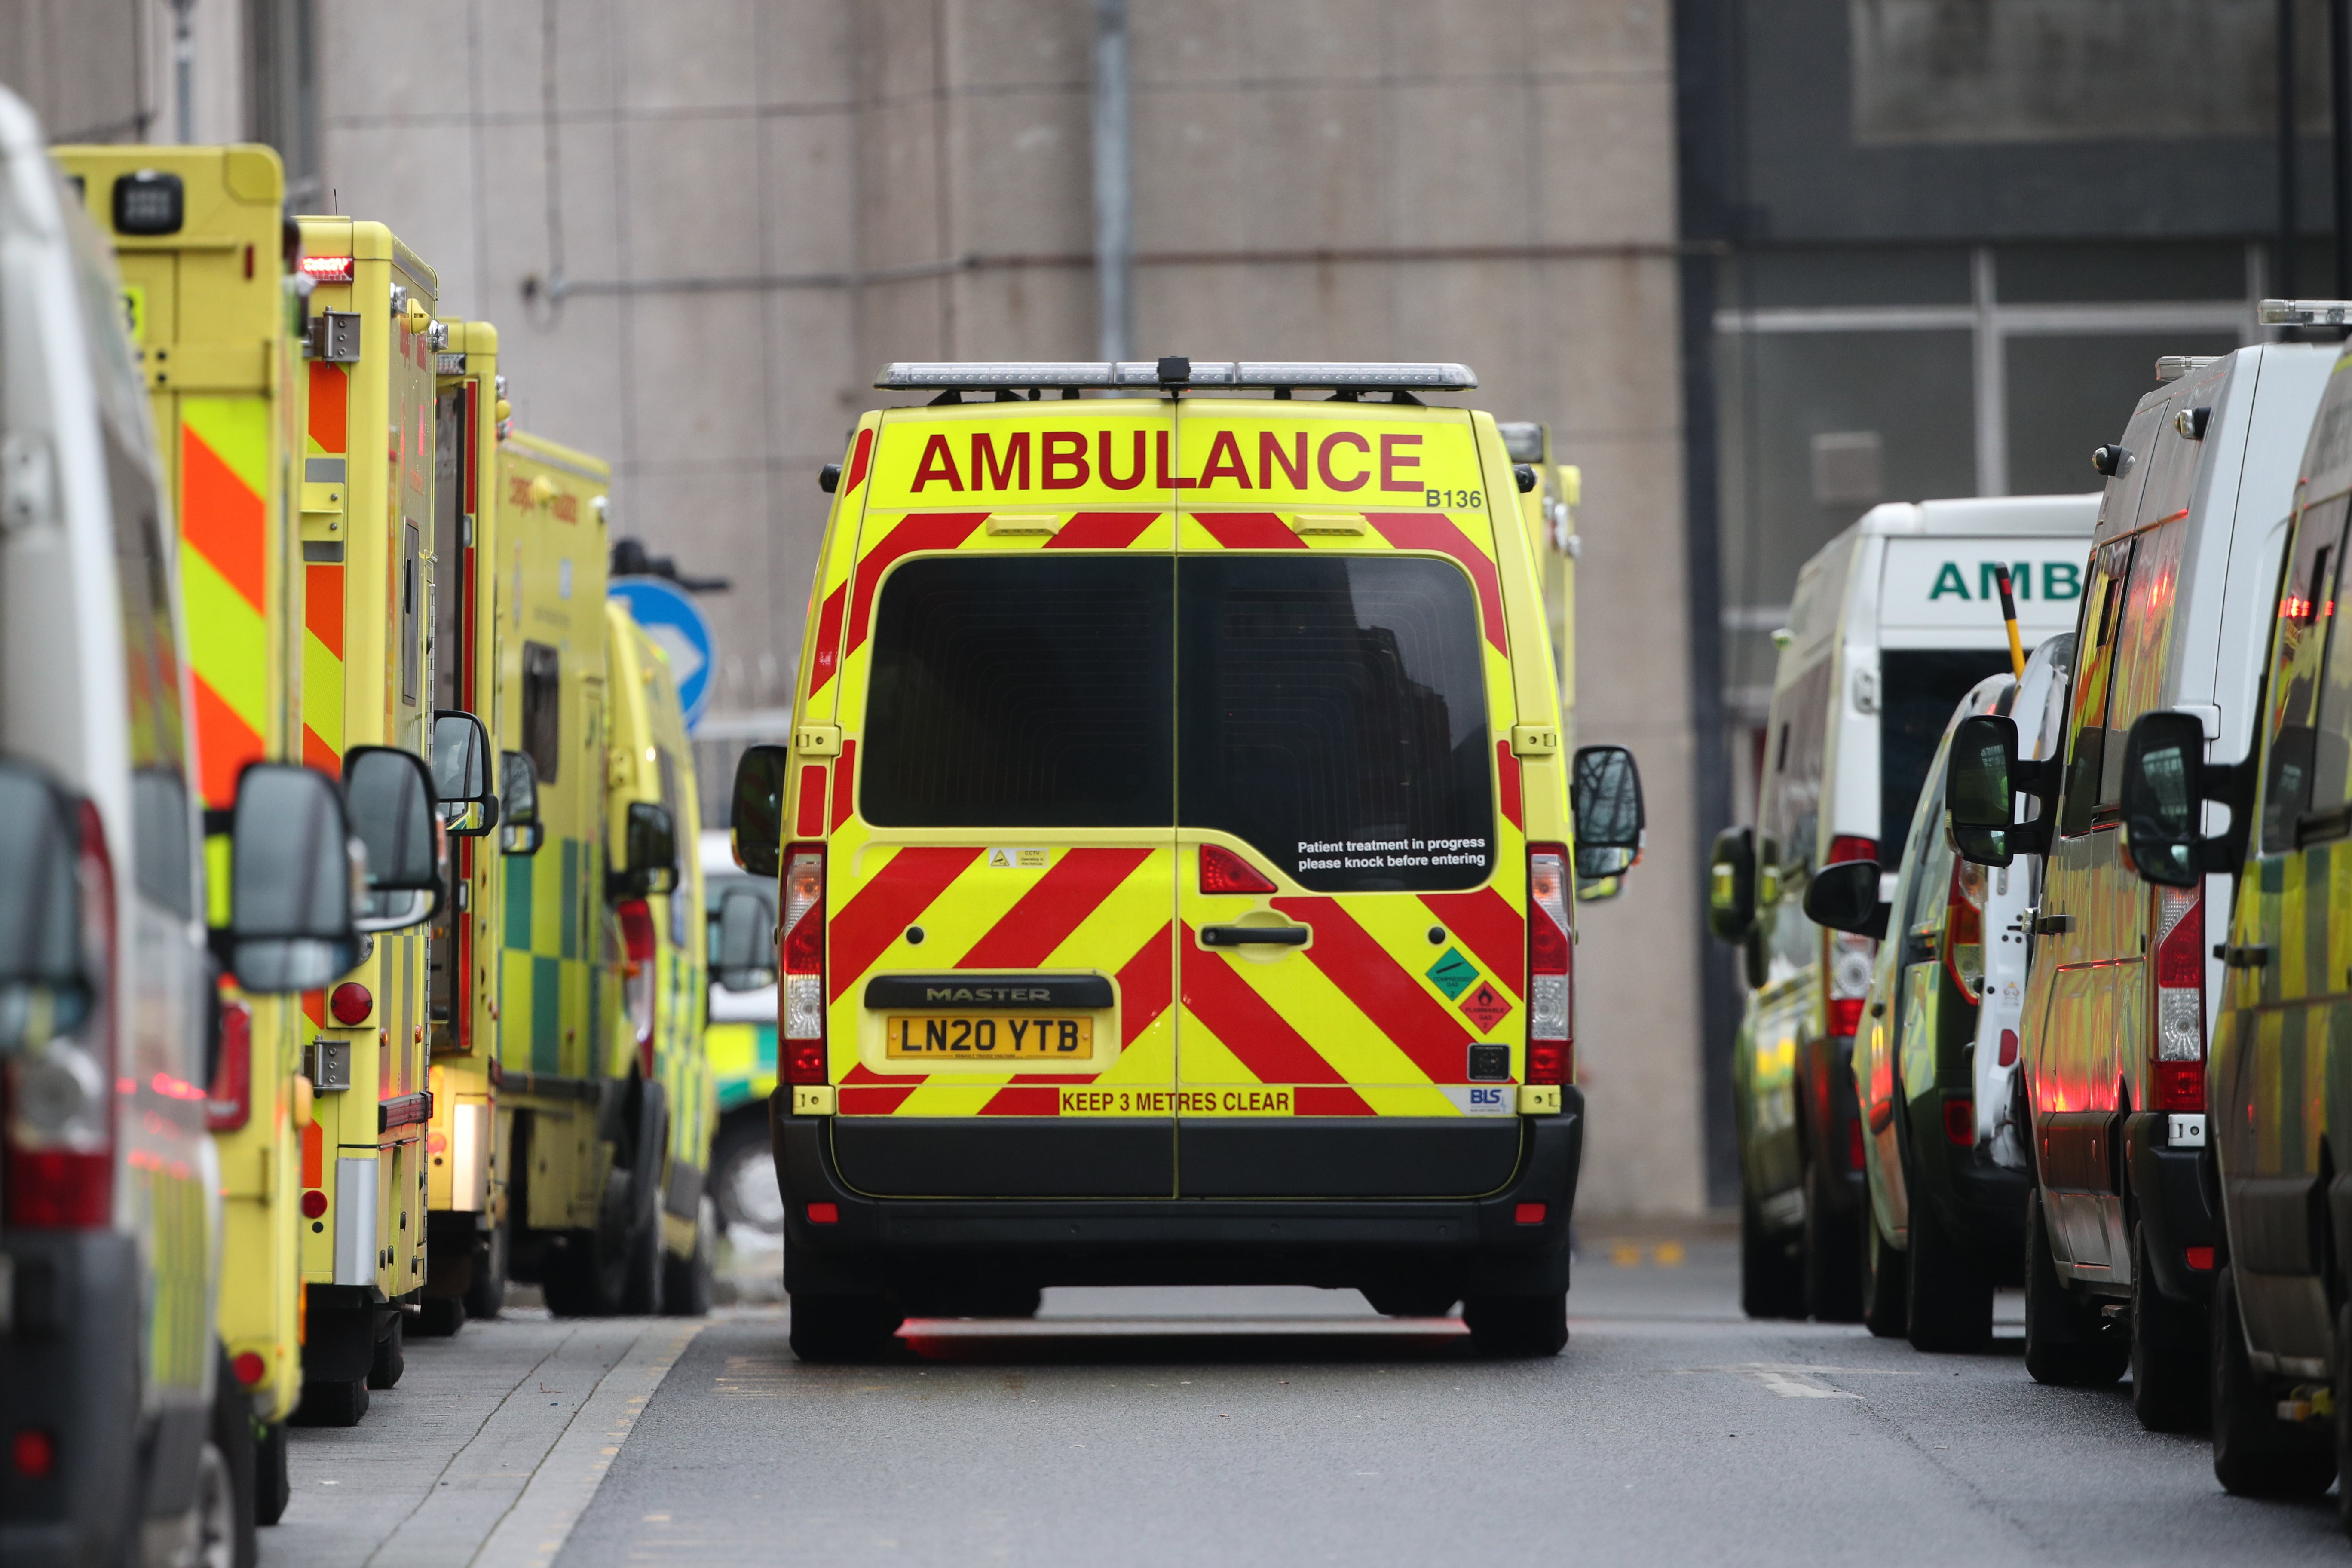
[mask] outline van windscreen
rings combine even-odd
[[[1471,583],[1452,563],[1417,557],[1294,558],[1241,554],[1186,558],[1180,563],[1179,800],[1182,826],[1232,832],[1315,891],[1425,890],[1477,887],[1489,878],[1494,854],[1492,763],[1478,610]]]
[[[1959,701],[1979,679],[2012,668],[2007,650],[1890,650],[1882,653],[1881,778],[1880,842],[1882,856],[1898,856],[1933,756]]]
[[[1168,556],[960,555],[912,559],[898,566],[880,588],[858,804],[867,822],[887,826],[1167,826],[1172,820],[1173,564]]]

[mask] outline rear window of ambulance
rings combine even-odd
[[[1165,826],[1172,821],[1172,563],[1167,556],[1039,558],[962,556],[915,558],[894,570],[879,593],[859,805],[867,822],[888,826]]]
[[[1470,582],[1452,563],[1415,557],[1328,557],[1311,560],[1239,554],[1184,559],[1180,567],[1179,798],[1183,826],[1233,832],[1316,891],[1423,890],[1475,887],[1487,879],[1494,857],[1491,762],[1477,603]]]

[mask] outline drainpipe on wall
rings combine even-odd
[[[1096,23],[1093,79],[1093,163],[1100,357],[1115,362],[1132,358],[1133,209],[1129,57],[1129,7],[1126,0],[1095,0]]]

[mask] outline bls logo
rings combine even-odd
[[[1472,1110],[1481,1111],[1500,1111],[1506,1109],[1506,1089],[1502,1087],[1473,1086],[1470,1090],[1470,1100]]]

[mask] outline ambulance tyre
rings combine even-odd
[[[803,1294],[791,1297],[789,1341],[796,1359],[810,1363],[855,1363],[883,1359],[893,1349],[895,1334],[904,1315],[879,1296],[833,1296]]]
[[[1741,1219],[1741,1300],[1743,1312],[1752,1319],[1801,1319],[1804,1315],[1801,1259],[1790,1257],[1788,1243],[1767,1234],[1752,1205],[1743,1203]]]
[[[368,1388],[388,1390],[396,1386],[404,1372],[404,1310],[395,1310],[389,1314],[389,1327],[379,1333],[365,1381]]]
[[[346,1380],[305,1382],[294,1419],[294,1425],[317,1427],[346,1427],[357,1426],[369,1410],[370,1395],[366,1378]]]
[[[2216,1274],[2211,1311],[2211,1433],[2214,1475],[2229,1492],[2241,1496],[2277,1499],[2306,1499],[2323,1496],[2336,1478],[2336,1443],[2326,1425],[2317,1422],[2288,1423],[2277,1419],[2277,1394],[2252,1371],[2239,1311],[2232,1270],[2226,1265]]]
[[[1976,1352],[1990,1344],[1994,1289],[1990,1274],[1945,1224],[1924,1192],[1911,1207],[1906,1252],[1906,1335],[1914,1349],[1924,1352]]]
[[[1374,1310],[1386,1317],[1403,1318],[1442,1318],[1450,1316],[1459,1298],[1459,1292],[1442,1287],[1397,1287],[1363,1289],[1360,1292]]]
[[[421,1337],[452,1337],[458,1333],[468,1318],[463,1297],[428,1297],[420,1301],[415,1329]]]
[[[662,1310],[666,1315],[699,1318],[709,1315],[713,1300],[713,1267],[718,1224],[716,1205],[707,1194],[700,1200],[694,1244],[689,1255],[682,1259],[665,1253],[662,1267]]]
[[[1863,1321],[1874,1337],[1893,1339],[1905,1337],[1907,1326],[1907,1291],[1909,1274],[1906,1259],[1888,1244],[1880,1231],[1874,1215],[1865,1212],[1862,1231]]]
[[[1809,1316],[1822,1322],[1851,1322],[1860,1321],[1863,1310],[1859,1229],[1853,1216],[1838,1215],[1832,1207],[1825,1190],[1834,1179],[1821,1160],[1810,1162],[1805,1177],[1806,1206],[1802,1269],[1803,1293]],[[1866,1207],[1862,1221],[1869,1223]]]
[[[506,1281],[507,1230],[501,1224],[483,1232],[478,1243],[472,1269],[462,1300],[467,1317],[470,1320],[488,1321],[498,1317],[503,1306]]]
[[[290,1482],[288,1465],[289,1435],[286,1422],[262,1426],[255,1440],[255,1477],[256,1522],[260,1525],[276,1525],[280,1521],[290,1500]]]
[[[738,1116],[723,1125],[713,1148],[709,1189],[717,1197],[721,1235],[740,1227],[758,1235],[782,1238],[785,1212],[777,1177],[771,1128],[764,1115],[756,1117]]]
[[[2037,1191],[2028,1197],[2025,1269],[2025,1363],[2028,1373],[2039,1384],[2062,1386],[2106,1386],[2118,1381],[2127,1366],[2129,1344],[2118,1341],[2105,1324],[2076,1302],[2057,1275],[2050,1245],[2043,1196]]]
[[[234,1568],[253,1568],[258,1560],[256,1527],[256,1450],[249,1397],[233,1373],[224,1352],[217,1354],[216,1386],[205,1443],[202,1451],[193,1526],[193,1561],[208,1565],[217,1563],[234,1564]]]
[[[2144,1226],[2134,1225],[2129,1356],[2134,1411],[2145,1429],[2154,1432],[2192,1432],[2204,1429],[2208,1419],[2210,1381],[2208,1361],[2210,1332],[2193,1306],[2170,1300],[2158,1289],[2149,1265]]]
[[[659,1204],[638,1203],[640,1213],[631,1232],[626,1249],[626,1274],[619,1310],[626,1315],[652,1315],[661,1311],[666,1255]],[[625,1179],[634,1202],[635,1189],[642,1185],[652,1189],[656,1184],[634,1172]]]
[[[1482,1355],[1496,1358],[1535,1358],[1557,1355],[1567,1344],[1566,1291],[1529,1296],[1471,1296],[1464,1301],[1464,1319],[1475,1350]]]
[[[2352,1357],[2338,1352],[2333,1383],[2335,1415],[2327,1424],[2331,1428],[2338,1474],[2352,1474]],[[2338,1523],[2347,1535],[2352,1537],[2352,1488],[2338,1487]],[[2337,1347],[2352,1345],[2352,1306],[2347,1306],[2337,1318]]]

